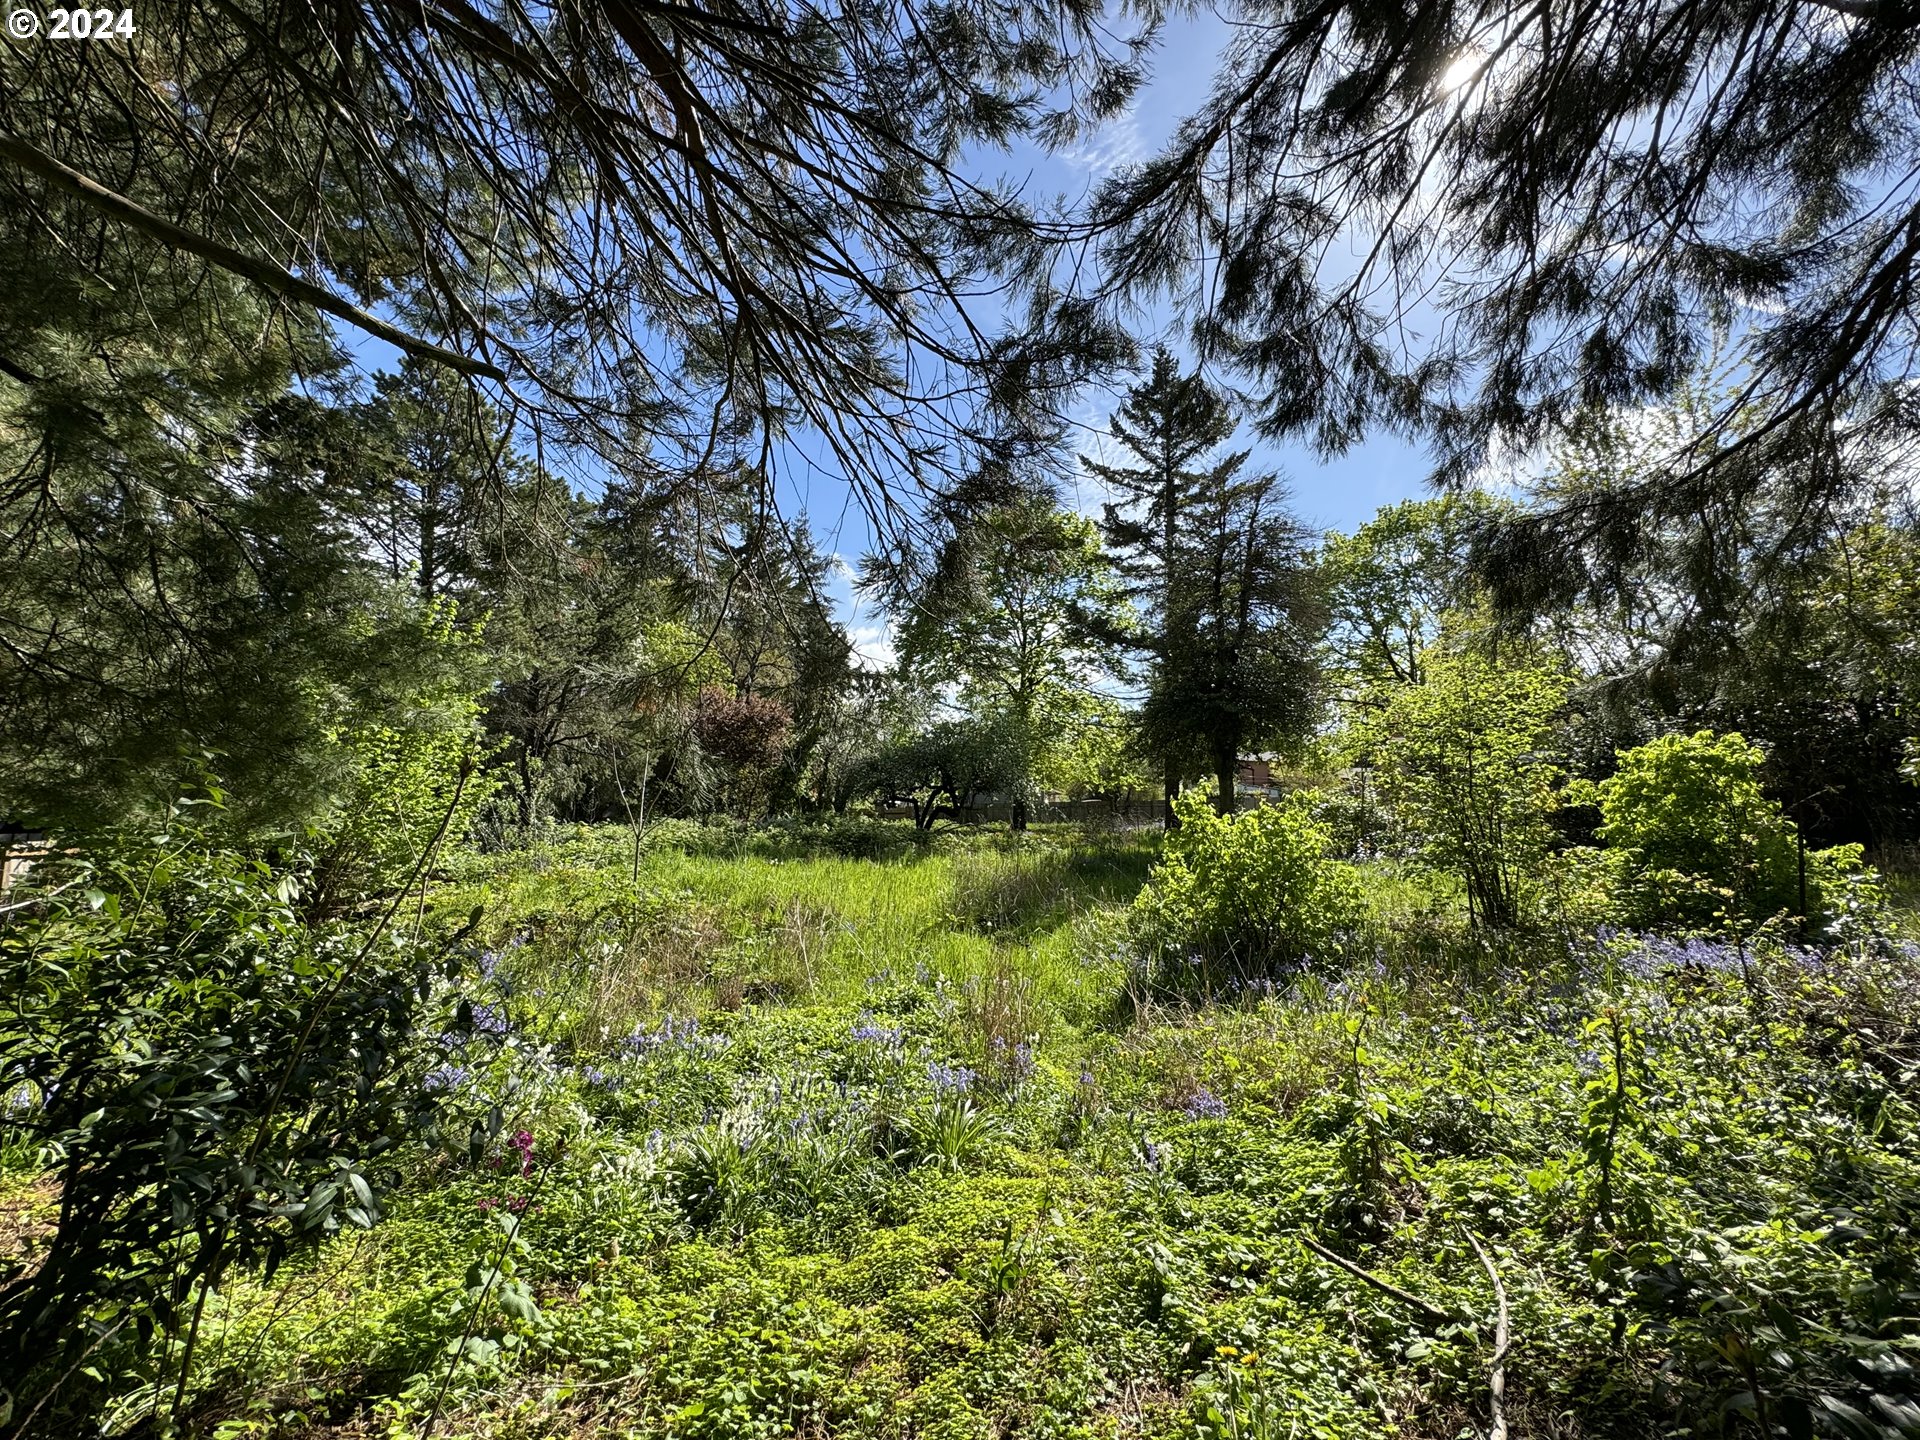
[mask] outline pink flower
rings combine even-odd
[[[513,1148],[519,1152],[521,1159],[521,1171],[524,1178],[531,1173],[534,1139],[529,1131],[522,1129],[514,1134],[511,1141]]]

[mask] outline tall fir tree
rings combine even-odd
[[[1185,527],[1192,509],[1217,467],[1203,461],[1232,434],[1233,422],[1224,399],[1199,373],[1182,376],[1177,359],[1164,347],[1156,350],[1149,377],[1131,389],[1110,421],[1111,434],[1136,460],[1130,466],[1081,457],[1087,471],[1118,497],[1103,506],[1102,532],[1124,591],[1141,623],[1130,632],[1109,637],[1114,643],[1143,653],[1148,658],[1153,686],[1163,686],[1169,665],[1192,637],[1181,626],[1183,612],[1172,597]],[[1169,739],[1158,755],[1165,789],[1167,826],[1178,824],[1173,805],[1191,758]]]
[[[1310,550],[1310,534],[1288,508],[1284,484],[1270,473],[1243,477],[1244,457],[1233,455],[1215,467],[1196,496],[1178,544],[1170,602],[1170,631],[1182,637],[1179,649],[1168,654],[1144,710],[1143,723],[1151,744],[1161,752],[1197,751],[1204,756],[1217,785],[1216,806],[1223,815],[1235,811],[1238,762],[1246,744],[1276,745],[1304,737],[1318,714],[1317,644],[1324,625],[1324,608]]]

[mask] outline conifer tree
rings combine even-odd
[[[1912,298],[1920,281],[1920,14],[1895,0],[1593,0],[1589,3],[1240,0],[1216,81],[1158,156],[1115,172],[1095,197],[1090,224],[1114,299],[1171,298],[1206,353],[1235,370],[1260,428],[1337,452],[1381,428],[1416,432],[1433,445],[1438,479],[1462,487],[1489,461],[1532,453],[1594,412],[1662,404],[1698,363],[1731,341],[1743,379],[1715,410],[1707,442],[1660,449],[1642,485],[1542,511],[1506,536],[1484,567],[1508,607],[1558,602],[1587,550],[1628,548],[1651,528],[1682,521],[1696,559],[1716,543],[1705,512],[1790,472],[1797,511],[1810,514],[1860,496],[1862,480],[1913,461],[1920,421],[1912,396],[1920,323]]]
[[[1199,373],[1182,376],[1175,357],[1163,347],[1156,350],[1149,378],[1131,388],[1110,421],[1110,433],[1137,463],[1117,464],[1082,456],[1083,467],[1119,498],[1103,505],[1102,533],[1125,592],[1141,623],[1131,632],[1109,636],[1115,644],[1136,649],[1148,656],[1152,687],[1162,686],[1174,656],[1190,637],[1179,627],[1183,611],[1174,601],[1173,588],[1190,511],[1218,468],[1202,462],[1232,434],[1233,423],[1224,400]],[[1166,794],[1166,825],[1178,824],[1173,806],[1189,757],[1170,735],[1158,749]]]
[[[1274,744],[1303,737],[1311,727],[1318,707],[1318,673],[1315,657],[1324,611],[1310,554],[1310,535],[1289,510],[1282,481],[1272,474],[1241,475],[1245,458],[1235,454],[1215,467],[1198,493],[1179,541],[1170,595],[1169,630],[1182,640],[1169,652],[1144,709],[1143,722],[1151,745],[1162,754],[1188,746],[1204,755],[1217,784],[1216,805],[1222,815],[1235,811],[1238,758],[1247,743]]]

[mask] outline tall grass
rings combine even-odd
[[[702,830],[692,851],[653,841],[643,846],[635,879],[630,838],[604,827],[468,870],[438,898],[441,912],[462,915],[481,902],[493,913],[482,931],[524,995],[538,995],[546,1037],[582,1048],[625,1034],[663,1013],[695,1014],[767,1003],[853,1003],[886,978],[945,978],[976,1011],[983,1064],[996,1040],[1005,1056],[1028,1038],[1031,1017],[1045,1011],[1082,1023],[1099,1013],[1119,979],[1120,961],[1108,938],[1151,866],[1157,836],[1091,835],[1061,826],[1019,837],[993,832],[944,836],[936,845],[861,843],[888,856],[879,860],[831,853],[766,855],[758,844],[718,844]],[[794,848],[790,834],[776,848]]]

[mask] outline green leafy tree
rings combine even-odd
[[[900,628],[899,651],[903,668],[924,682],[955,686],[960,701],[981,721],[992,723],[1008,747],[1005,769],[1014,829],[1024,829],[1045,753],[1061,740],[1048,716],[1067,696],[1090,689],[1105,658],[1095,630],[1117,623],[1122,601],[1110,577],[1092,523],[1062,511],[1044,497],[1030,497],[986,510],[963,527],[951,542],[939,586],[921,599]]]
[[[1035,779],[1043,789],[1078,798],[1092,798],[1119,805],[1153,784],[1154,777],[1147,757],[1141,752],[1135,720],[1114,697],[1094,692],[1062,692],[1046,721],[1060,738],[1045,751]]]
[[[488,674],[480,636],[456,628],[454,606],[444,602],[431,607],[421,621],[424,642],[445,654],[446,662],[432,682],[379,714],[350,713],[326,739],[328,750],[342,756],[326,813],[306,843],[314,855],[307,906],[322,915],[347,902],[386,894],[410,880],[420,856],[437,843],[456,845],[465,839],[498,781],[484,768],[490,746],[480,723]]]
[[[1460,878],[1473,924],[1491,928],[1513,927],[1527,920],[1553,833],[1549,822],[1563,773],[1555,752],[1556,731],[1571,679],[1559,669],[1506,656],[1499,662],[1443,642],[1424,653],[1422,683],[1384,687],[1375,705],[1361,708],[1350,730],[1349,744],[1374,775],[1379,797],[1395,817],[1402,843],[1419,863]]]
[[[1383,682],[1422,684],[1422,656],[1438,639],[1447,615],[1473,606],[1477,589],[1470,567],[1470,542],[1478,527],[1497,507],[1482,494],[1473,491],[1457,496],[1405,501],[1382,509],[1350,536],[1334,531],[1323,540],[1321,563],[1328,596],[1327,666],[1351,696]]]
[[[853,787],[885,802],[910,804],[916,831],[929,832],[943,813],[956,816],[984,791],[1009,791],[1022,780],[1016,742],[1004,717],[979,720],[968,718],[943,720],[897,735],[857,765]]]

